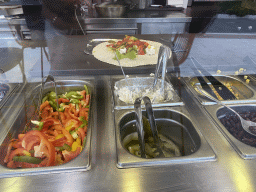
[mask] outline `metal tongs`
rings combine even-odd
[[[56,95],[56,101],[57,105],[58,117],[61,123],[62,125],[62,123],[58,109],[59,109],[58,96],[57,92],[57,88],[56,83],[53,76],[49,75],[47,77],[43,77],[42,79],[40,92],[39,95],[38,107],[38,111],[40,111],[40,106],[42,103],[41,104],[42,100],[42,96],[44,88],[45,83],[49,82],[53,82],[54,87]]]
[[[161,45],[159,50],[158,57],[158,61],[156,66],[154,78],[153,85],[153,91],[157,83],[158,79],[160,75],[159,74],[161,70],[162,72],[162,76],[161,74],[162,80],[162,90],[164,89],[164,85],[166,72],[167,65],[168,59],[169,59],[171,50],[170,47],[163,45]]]
[[[139,98],[136,99],[134,105],[136,120],[136,124],[138,136],[139,143],[141,150],[141,156],[142,158],[146,158],[145,148],[144,133],[144,129],[142,115],[141,105],[141,101],[143,100],[145,104],[146,110],[148,116],[151,129],[156,147],[156,152],[158,152],[160,154],[156,157],[165,157],[161,148],[161,141],[159,138],[155,120],[151,103],[150,99],[146,96],[145,97]]]

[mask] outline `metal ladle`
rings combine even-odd
[[[224,104],[218,100],[214,98],[208,94],[203,91],[200,87],[201,86],[196,85],[198,86],[196,86],[200,93],[201,93],[206,97],[225,107],[227,108],[236,114],[239,118],[241,122],[242,128],[247,132],[252,135],[256,136],[256,133],[251,132],[251,129],[250,131],[249,127],[254,126],[256,126],[256,123],[249,120],[246,120],[241,117],[241,115],[230,107]]]

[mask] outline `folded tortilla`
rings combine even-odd
[[[149,45],[150,45],[155,47],[156,53],[153,55],[137,55],[137,58],[133,60],[128,58],[122,59],[121,58],[120,62],[123,67],[134,67],[148,65],[153,65],[157,64],[158,55],[159,49],[162,44],[157,42],[145,40],[140,40],[149,43]],[[100,44],[96,46],[95,46],[92,52],[95,58],[103,62],[114,65],[119,66],[118,61],[112,58],[115,58],[115,54],[107,47],[105,46],[109,44],[108,42],[104,42]]]

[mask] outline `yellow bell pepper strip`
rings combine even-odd
[[[74,142],[73,142],[72,146],[71,151],[76,151],[79,146],[81,149],[81,145],[76,141]]]

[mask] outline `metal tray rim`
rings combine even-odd
[[[92,114],[92,111],[96,111],[95,108],[94,101],[91,100],[90,107],[90,121],[88,122],[88,126],[87,137],[85,147],[80,155],[76,158],[69,162],[62,165],[57,166],[45,167],[34,168],[18,169],[10,169],[1,165],[0,166],[0,178],[11,177],[16,177],[30,175],[35,175],[46,174],[63,172],[84,171],[89,171],[91,167],[90,163],[91,153],[91,133],[95,123],[95,115]],[[91,89],[91,93],[93,100],[95,100],[94,93],[95,95],[95,90],[94,81],[92,80],[56,80],[56,82],[79,82],[88,85]],[[1,139],[7,138],[6,137],[12,126],[10,124],[9,128],[1,138]],[[37,89],[39,85],[41,84],[33,86],[31,89],[28,93],[29,96],[33,90]],[[18,113],[17,114],[21,113],[22,108],[23,107],[21,107]],[[3,140],[1,140],[1,145],[3,142]]]
[[[145,159],[137,157],[131,154],[124,149],[122,145],[120,140],[119,125],[121,119],[126,115],[132,112],[133,112],[133,110],[125,109],[126,110],[114,111],[115,130],[117,158],[117,167],[120,168],[136,168],[140,167],[159,166],[163,165],[182,164],[187,163],[211,161],[215,161],[217,157],[216,156],[213,150],[202,134],[196,123],[189,117],[189,114],[185,107],[181,106],[177,106],[175,107],[166,107],[156,109],[158,110],[167,110],[174,111],[183,115],[190,120],[199,136],[201,140],[201,145],[198,150],[194,153],[190,155],[181,157],[165,158]]]

